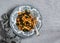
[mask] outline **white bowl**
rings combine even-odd
[[[23,37],[27,37],[31,36],[35,33],[33,28],[32,31],[26,32],[19,30],[17,26],[16,25],[16,19],[18,15],[17,12],[20,11],[20,12],[26,9],[30,10],[33,14],[32,15],[36,17],[38,22],[36,26],[37,29],[39,30],[41,26],[41,15],[38,10],[31,6],[19,6],[15,8],[10,16],[10,25],[14,33],[18,35],[19,36]]]

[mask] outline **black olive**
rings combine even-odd
[[[24,29],[23,30],[24,32],[28,32],[30,30]]]
[[[30,16],[25,16],[27,18]]]
[[[27,20],[26,23],[26,24],[30,24]]]
[[[29,26],[33,29],[33,25]]]
[[[25,12],[28,16],[30,13],[30,11],[29,13],[26,9]]]
[[[19,24],[20,23],[16,23],[17,27]]]

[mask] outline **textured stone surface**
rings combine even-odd
[[[40,36],[36,37],[38,36],[35,36],[31,38],[29,38],[22,40],[22,43],[60,43],[60,0],[0,0],[0,16],[6,12],[11,8],[15,6],[26,4],[32,5],[33,6],[39,10],[42,16],[43,20],[42,19],[43,25],[40,31]],[[0,18],[1,20],[1,16]]]

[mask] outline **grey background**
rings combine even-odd
[[[23,38],[22,43],[60,43],[60,0],[0,0],[0,16],[4,13],[6,12],[11,8],[15,6],[26,4],[32,5],[33,6],[39,10],[42,16],[43,20],[42,19],[43,25],[40,31],[40,36],[36,36],[36,35],[31,38],[24,39]],[[0,18],[1,20],[1,16]]]

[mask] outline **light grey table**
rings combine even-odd
[[[33,6],[39,10],[42,16],[43,20],[42,19],[43,25],[40,31],[40,36],[34,36],[31,38],[24,39],[23,38],[22,43],[60,43],[60,0],[0,0],[0,16],[4,13],[6,12],[11,8],[15,6],[21,5],[28,4]],[[1,16],[0,18],[1,20]]]

